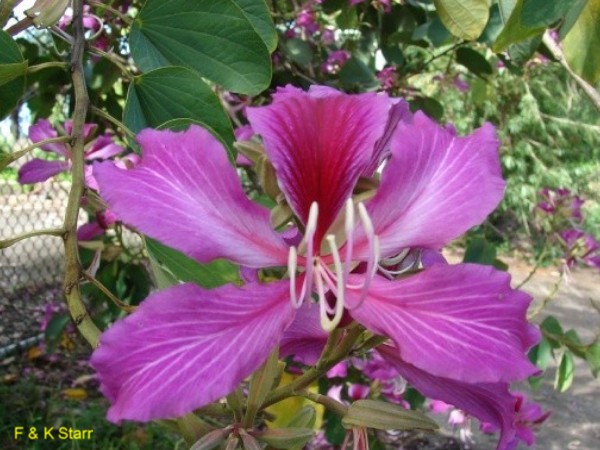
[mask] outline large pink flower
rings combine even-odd
[[[436,250],[484,220],[502,198],[504,187],[498,159],[498,144],[493,127],[487,124],[469,137],[461,138],[419,113],[412,117],[404,103],[378,94],[346,95],[328,88],[314,87],[307,92],[289,86],[277,92],[270,106],[248,109],[248,118],[255,133],[261,136],[281,189],[296,218],[285,232],[297,226],[303,236],[293,243],[271,227],[270,212],[247,198],[221,144],[208,132],[195,126],[183,133],[145,130],[138,136],[144,159],[134,170],[124,171],[107,162],[95,165],[102,196],[124,222],[204,263],[221,257],[253,269],[288,267],[282,280],[272,282],[250,281],[241,287],[227,285],[209,291],[193,284],[178,285],[151,295],[134,313],[105,332],[92,360],[111,405],[109,420],[148,420],[181,415],[224,396],[261,365],[276,344],[281,343],[282,354],[294,354],[307,363],[315,360],[326,336],[348,314],[371,331],[390,337],[394,344],[391,351],[397,360],[413,370],[465,386],[507,385],[537,372],[524,354],[537,338],[537,332],[524,319],[530,297],[509,287],[509,276],[485,266],[435,264],[411,275],[402,262],[417,249]],[[380,165],[385,164],[376,190],[357,189],[360,179],[373,176]],[[514,436],[514,428],[502,427],[504,443]],[[503,408],[508,424],[515,413]],[[492,399],[474,412],[485,411]],[[311,305],[313,294],[319,305]]]

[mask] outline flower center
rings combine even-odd
[[[355,227],[355,218],[354,205],[352,199],[348,199],[345,205],[344,231],[346,236],[344,258],[343,262],[334,234],[329,234],[324,238],[330,251],[329,264],[315,251],[314,240],[317,224],[319,210],[317,202],[312,203],[309,212],[304,239],[306,250],[304,267],[305,275],[302,287],[298,296],[296,282],[296,272],[298,268],[298,252],[295,246],[290,247],[288,261],[288,271],[290,278],[290,296],[293,307],[298,308],[315,292],[318,298],[320,314],[320,320],[322,328],[327,331],[333,330],[341,321],[345,305],[350,309],[358,308],[366,297],[370,284],[378,269],[378,263],[380,256],[378,236],[375,235],[372,222],[363,203],[358,203],[357,207],[359,218],[368,240],[369,250],[369,256],[362,283],[351,285],[348,281],[353,262],[353,234]],[[346,288],[362,290],[358,300],[353,306],[346,303]],[[335,302],[332,307],[326,297],[327,292],[332,292],[335,296]]]

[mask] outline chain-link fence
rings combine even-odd
[[[17,173],[20,166],[33,156],[28,155],[0,172],[0,239],[4,240],[31,231],[60,227],[64,216],[69,186],[68,182],[51,179],[46,182],[28,186],[21,186],[17,180]],[[19,242],[7,248],[0,250],[0,298],[8,297],[21,290],[37,291],[44,288],[60,285],[64,267],[62,244],[60,237],[46,236],[37,236]],[[0,151],[9,153],[17,151],[28,145],[27,139],[14,136],[14,129],[4,125],[0,129]]]

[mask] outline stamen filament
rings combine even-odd
[[[354,206],[353,202],[351,198],[346,201],[345,210],[345,224],[346,246],[343,277],[344,284],[346,284],[350,272],[350,268],[352,260],[353,244],[354,218]]]
[[[334,266],[336,270],[336,279],[337,283],[336,290],[336,294],[335,313],[332,322],[334,323],[333,327],[337,326],[341,319],[343,314],[345,299],[345,289],[344,268],[342,265],[340,255],[336,244],[334,235],[329,235],[326,237],[334,262]]]
[[[290,279],[290,296],[291,302],[293,307],[297,309],[302,305],[303,301],[302,297],[298,300],[296,293],[296,281],[297,259],[297,249],[293,246],[289,248],[288,263],[288,272]]]
[[[312,202],[309,212],[305,233],[305,240],[307,248],[306,255],[306,276],[300,296],[301,300],[306,298],[309,302],[312,289],[314,262],[314,237],[316,232],[318,216],[318,206],[317,202]]]
[[[348,307],[350,309],[355,309],[361,306],[365,299],[369,289],[371,281],[377,273],[378,267],[378,263],[380,256],[380,252],[379,237],[375,235],[373,224],[363,203],[362,202],[358,204],[359,216],[369,244],[369,258],[367,262],[367,266],[359,300],[356,304]]]
[[[395,265],[399,263],[404,260],[404,259],[408,254],[410,252],[410,248],[404,248],[398,255],[394,257],[387,258],[381,261],[386,265]]]

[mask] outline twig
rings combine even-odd
[[[44,145],[53,143],[66,142],[72,139],[70,136],[58,136],[60,137],[51,138],[34,143],[23,149],[16,152],[10,153],[6,156],[7,160],[2,161],[3,167],[8,165],[29,153],[31,151]]]
[[[294,396],[298,396],[306,398],[316,403],[322,404],[322,405],[339,416],[344,417],[348,411],[348,407],[334,399],[328,396],[315,393],[308,391],[299,391],[291,393]]]
[[[555,296],[562,282],[564,274],[564,271],[561,271],[558,279],[553,286],[551,291],[541,302],[532,312],[527,315],[527,319],[530,320],[532,319],[545,309],[547,305]]]
[[[127,80],[132,80],[134,76],[131,72],[131,70],[126,66],[127,62],[114,53],[109,53],[104,51],[97,47],[93,46],[88,46],[89,51],[93,54],[104,58],[115,65],[122,73],[123,77]]]
[[[83,69],[83,56],[85,45],[85,37],[83,23],[83,0],[73,0],[73,21],[74,37],[72,49],[71,68],[75,103],[73,115],[72,146],[72,185],[69,194],[64,223],[65,234],[64,238],[65,256],[66,262],[64,284],[64,291],[68,308],[71,316],[80,333],[93,347],[97,347],[100,331],[90,317],[82,300],[79,283],[83,272],[79,258],[79,252],[77,238],[77,222],[81,198],[84,191],[84,145],[85,141],[84,128],[89,101]]]
[[[88,4],[103,10],[105,10],[120,18],[124,22],[128,25],[131,25],[133,21],[132,18],[126,15],[114,8],[110,6],[106,5],[101,2],[94,0],[88,0]]]
[[[27,73],[29,74],[33,73],[49,68],[53,68],[68,69],[69,65],[68,64],[64,62],[55,61],[51,61],[49,62],[43,63],[27,67]]]
[[[528,274],[525,279],[518,284],[515,289],[519,289],[532,279],[531,278],[535,275],[535,274],[539,268],[542,261],[546,253],[547,247],[546,243],[544,243],[544,245],[532,269]]]
[[[117,127],[122,129],[124,133],[128,135],[130,138],[135,139],[135,134],[120,121],[101,109],[98,108],[92,105],[90,106],[90,110],[92,113],[97,115],[108,121]]]
[[[326,348],[316,366],[310,368],[302,375],[290,383],[276,389],[269,394],[263,403],[262,408],[269,406],[302,391],[329,370],[336,364],[348,356],[364,330],[355,324],[347,329],[344,337],[339,342],[331,344],[334,340],[331,335]]]
[[[83,277],[91,283],[110,299],[116,306],[125,311],[129,313],[135,312],[137,306],[129,305],[119,299],[107,288],[103,284],[90,274],[84,270],[82,273]]]
[[[543,37],[543,42],[556,60],[566,69],[569,74],[583,90],[598,110],[600,110],[600,93],[590,84],[574,72],[569,65],[561,48],[552,38],[549,31],[546,31]]]
[[[5,240],[0,240],[0,249],[4,249],[9,247],[20,241],[33,237],[40,236],[64,236],[65,231],[64,228],[41,230],[27,232],[19,235]]]
[[[33,19],[29,17],[25,17],[25,18],[16,23],[6,30],[6,31],[9,35],[14,36],[25,30],[33,25]]]

